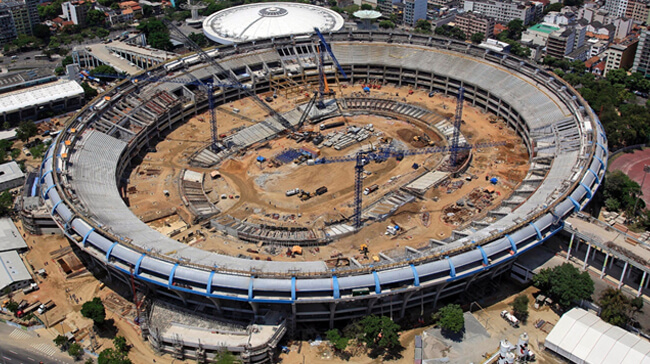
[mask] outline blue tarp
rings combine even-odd
[[[258,156],[256,160],[259,162],[263,162],[267,159],[262,156]]]
[[[493,184],[497,184],[498,180],[496,177],[494,177],[490,179],[490,182]]]
[[[362,89],[366,92],[370,92],[370,88],[369,87],[365,87]]]

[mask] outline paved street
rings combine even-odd
[[[0,323],[0,337],[3,337],[0,341],[0,364],[36,364],[42,362],[46,364],[51,363],[72,363],[74,362],[67,354],[59,350],[50,339],[38,336],[34,333],[10,326],[4,323]]]

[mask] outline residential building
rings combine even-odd
[[[418,20],[426,19],[427,13],[427,0],[405,0],[404,2],[405,8],[404,6],[403,19],[404,23],[408,25],[415,26]]]
[[[587,40],[587,44],[590,46],[590,50],[589,54],[590,58],[592,58],[601,54],[607,50],[608,46],[609,43],[607,41],[601,40],[595,38],[591,38]]]
[[[475,33],[482,33],[486,38],[491,37],[494,32],[495,19],[484,15],[471,12],[465,12],[457,15],[455,20],[456,26],[464,32],[468,39]]]
[[[632,68],[632,72],[639,72],[643,74],[647,77],[650,77],[650,29],[643,29],[640,35],[635,57]]]
[[[547,42],[547,55],[557,58],[562,59],[574,50],[576,31],[572,28],[567,28],[552,32],[549,36]]]
[[[576,16],[572,13],[549,12],[544,16],[543,23],[547,24],[551,24],[555,25],[564,26],[572,24],[576,21],[575,17]]]
[[[126,1],[118,4],[118,5],[121,10],[130,9],[131,9],[134,14],[138,13],[142,14],[142,8],[138,2],[134,1]],[[364,0],[364,4],[369,3]],[[376,2],[372,5],[376,6]]]
[[[502,1],[492,0],[466,0],[464,3],[464,9],[466,12],[470,11],[494,18],[498,22],[507,23],[513,20],[518,19],[522,20],[524,25],[528,25],[543,13],[543,3],[536,3],[507,0]]]
[[[14,22],[11,12],[4,4],[0,3],[0,46],[4,46],[4,45],[13,41],[17,36],[16,28]]]
[[[32,35],[32,27],[40,22],[38,14],[37,7],[38,2],[34,0],[10,0],[1,2],[11,14],[12,16],[16,34],[23,34]]]
[[[162,3],[160,2],[155,2],[144,0],[140,0],[139,3],[142,7],[147,6],[151,8],[153,15],[158,15],[162,14]],[[377,7],[379,8],[380,4],[381,0],[377,0]],[[391,4],[391,11],[392,9],[392,2],[389,0],[388,3]],[[378,9],[378,12],[382,10]],[[387,15],[383,13],[383,11],[382,14]]]
[[[585,19],[587,23],[590,23],[596,21],[600,22],[607,25],[607,19],[609,16],[610,12],[602,8],[592,7],[584,7],[579,14],[579,19]]]
[[[628,4],[626,12],[625,17],[633,20],[640,23],[647,23],[649,15],[650,5],[650,0],[628,0]]]
[[[605,3],[604,9],[608,11],[611,15],[617,17],[621,17],[625,16],[628,6],[628,0],[606,0]]]
[[[522,42],[527,43],[531,43],[535,45],[542,46],[546,46],[549,35],[553,32],[562,29],[556,26],[542,23],[543,24],[537,24],[529,28],[522,33]]]
[[[76,25],[85,26],[87,21],[87,13],[91,6],[82,0],[78,1],[68,2],[62,3],[63,17],[72,22]]]
[[[611,45],[605,52],[606,58],[606,63],[603,76],[606,76],[608,71],[622,68],[627,69],[631,67],[633,63],[638,44],[638,40],[636,37],[630,38],[623,42]]]
[[[383,16],[388,17],[393,13],[393,7],[392,0],[377,0],[377,11],[381,12]]]

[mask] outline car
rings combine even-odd
[[[269,96],[267,96],[266,98],[265,96],[265,101],[270,102],[274,101],[273,100],[273,98]]]
[[[436,92],[435,91],[431,91],[428,96],[430,97],[430,98],[434,96]]]
[[[31,59],[31,57],[25,57],[25,60],[27,60]]]

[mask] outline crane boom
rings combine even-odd
[[[458,157],[460,149],[459,143],[460,133],[460,129],[462,122],[462,114],[464,94],[464,88],[459,86],[458,93],[458,97],[455,114],[453,128],[454,126],[451,144],[450,166],[453,168],[457,166],[458,161]]]
[[[341,74],[343,75],[344,79],[345,79],[349,78],[338,61],[335,56],[331,48],[318,28],[315,27],[314,29],[320,40],[320,42],[330,56],[333,62],[336,66]]]
[[[293,130],[293,127],[290,122],[266,103],[255,93],[249,88],[243,86],[231,71],[227,70],[213,58],[208,55],[205,51],[187,36],[170,21],[164,19],[163,21],[168,27],[171,33],[197,54],[202,61],[210,65],[220,74],[224,75],[231,84],[240,86],[246,95],[250,97],[253,101],[281,124],[285,128],[288,130]]]

